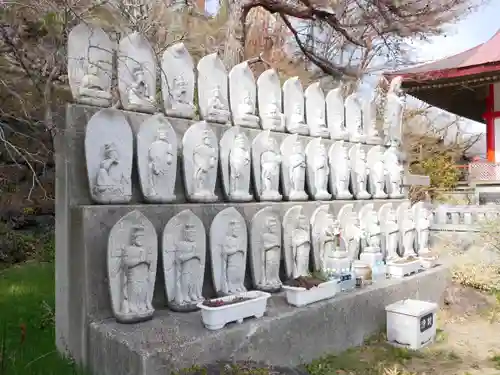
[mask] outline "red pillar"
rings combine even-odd
[[[486,121],[486,137],[487,157],[488,162],[495,162],[495,124],[494,99],[494,88],[493,84],[489,84],[489,94],[487,98],[487,110],[483,117]]]

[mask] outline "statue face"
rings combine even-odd
[[[95,64],[91,63],[90,62],[87,68],[87,73],[90,75],[97,75],[99,70],[97,66]]]
[[[366,154],[364,150],[362,149],[360,149],[360,152],[358,154],[359,159],[364,161],[366,158]]]
[[[235,237],[236,237],[239,235],[240,231],[240,227],[238,222],[236,221],[231,221],[229,224],[229,235]]]
[[[184,230],[184,237],[185,241],[190,242],[194,242],[196,237],[196,232],[193,226],[187,224]]]
[[[298,227],[303,229],[307,229],[308,224],[307,222],[307,218],[303,215],[299,215],[298,220]]]
[[[267,225],[269,233],[277,233],[277,227],[278,229],[277,221],[273,218],[269,218],[267,222]]]
[[[159,130],[157,136],[158,139],[163,141],[168,142],[168,139],[167,132],[163,130]]]
[[[297,103],[294,108],[294,113],[298,115],[302,115],[302,109],[299,103]]]
[[[139,82],[144,80],[144,73],[142,69],[140,69],[136,71],[135,74],[136,81],[138,81]]]
[[[144,242],[144,233],[141,231],[135,231],[137,232],[133,233],[131,240],[131,244],[134,246],[138,246],[139,247],[143,246]]]

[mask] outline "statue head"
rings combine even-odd
[[[294,114],[298,115],[302,115],[302,107],[300,103],[295,103],[294,108]]]
[[[277,142],[276,141],[273,137],[269,136],[267,139],[266,145],[268,150],[276,150],[277,146]]]
[[[297,219],[298,223],[298,228],[300,228],[307,231],[308,229],[308,222],[306,216],[300,213]]]
[[[184,226],[183,231],[183,240],[189,242],[194,242],[196,238],[196,228],[194,224],[190,223],[186,223]]]
[[[133,76],[136,82],[143,82],[144,80],[144,72],[143,68],[139,66],[140,67],[136,67],[133,72]]]
[[[110,143],[106,143],[103,148],[104,159],[118,161],[119,157],[118,151],[116,145],[112,142]]]
[[[358,152],[358,156],[357,154],[359,160],[365,161],[366,159],[366,153],[364,149],[360,147]]]
[[[270,103],[268,107],[268,114],[271,116],[275,117],[279,114],[280,110],[280,109],[277,103],[277,100],[273,98]]]
[[[278,226],[279,228],[277,219],[273,216],[269,216],[266,221],[266,227],[269,233],[277,233],[278,228]]]
[[[168,134],[167,130],[160,128],[157,132],[156,139],[159,140],[169,143],[168,140]]]
[[[233,219],[229,221],[228,228],[228,235],[233,237],[237,237],[240,233],[240,224],[237,220]]]
[[[212,90],[212,95],[215,97],[220,98],[222,96],[221,87],[219,84],[216,84],[214,88]]]
[[[293,143],[292,148],[292,153],[295,154],[302,154],[303,152],[302,146],[301,142],[298,139]]]
[[[233,145],[235,148],[246,149],[246,141],[245,137],[243,133],[238,133],[235,137],[233,143],[234,141]]]
[[[141,226],[135,226],[131,228],[130,241],[131,245],[140,247],[144,245],[143,241],[145,233],[144,232],[144,228]]]
[[[186,90],[187,83],[184,78],[182,74],[178,75],[180,76],[174,78],[173,81],[173,88],[181,94],[185,94]]]
[[[89,62],[87,66],[87,67],[86,71],[88,75],[90,75],[97,76],[99,72],[99,69],[97,65],[91,62]]]
[[[396,76],[398,77],[393,78],[390,84],[389,88],[389,92],[392,93],[393,93],[399,96],[403,94],[402,88],[401,88],[403,80],[401,76]]]
[[[396,216],[396,212],[392,209],[388,210],[386,220],[386,222],[392,221],[390,222],[396,222],[397,218]]]
[[[245,91],[243,99],[243,103],[245,104],[253,107],[253,101],[252,99],[249,91]]]
[[[211,147],[211,138],[208,130],[204,130],[202,135],[203,143],[203,144]]]
[[[327,154],[326,146],[322,143],[320,143],[319,146],[318,150],[318,154],[317,155],[321,158],[326,158]]]

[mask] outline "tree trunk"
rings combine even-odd
[[[227,0],[228,18],[226,40],[223,56],[222,56],[224,64],[228,70],[244,60],[245,32],[245,27],[246,15],[243,17],[243,6],[244,0]]]

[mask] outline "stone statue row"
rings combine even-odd
[[[340,273],[350,270],[352,261],[359,258],[389,260],[428,251],[430,213],[421,202],[412,207],[405,201],[395,211],[390,202],[385,204],[376,212],[372,203],[362,207],[359,213],[354,213],[352,203],[343,206],[335,219],[328,204],[317,207],[309,221],[300,205],[292,207],[282,217],[271,207],[266,207],[256,213],[250,222],[249,235],[244,217],[233,207],[222,210],[214,218],[211,224],[208,237],[212,281],[215,292],[219,297],[247,291],[244,284],[248,250],[253,288],[270,292],[281,291],[280,260],[284,258],[284,275],[287,280],[309,275],[311,262],[315,271],[335,272]],[[156,230],[151,222],[139,211],[134,210],[123,217],[116,223],[109,234],[107,258],[109,281],[113,312],[119,321],[125,323],[137,322],[151,318],[153,314],[152,300],[156,275],[158,256],[158,242]],[[207,249],[207,233],[202,221],[190,210],[184,210],[169,220],[162,233],[161,246],[166,295],[169,308],[175,311],[195,311],[198,303],[204,300],[202,293]]]
[[[281,89],[280,78],[274,69],[265,70],[256,81],[247,61],[232,67],[229,75],[217,54],[211,54],[201,58],[197,65],[197,88],[199,113],[202,119],[211,122],[226,123],[232,121],[234,125],[255,128],[372,144],[388,144],[392,141],[401,141],[402,118],[405,105],[400,76],[393,80],[383,105],[382,116],[377,112],[381,91],[377,90],[371,99],[362,101],[357,91],[345,98],[341,87],[332,90],[325,96],[318,82],[312,84],[304,91],[298,76],[289,78]],[[140,34],[136,32],[126,36],[116,45],[102,29],[86,24],[80,24],[71,31],[68,42],[68,74],[73,97],[77,102],[106,107],[112,104],[111,88],[113,72],[113,56],[117,54],[118,88],[122,109],[150,113],[158,112],[160,105],[156,97],[157,59],[149,42]],[[166,49],[161,59],[161,88],[164,111],[168,117],[194,118],[197,111],[194,98],[196,77],[193,59],[183,44],[179,43]],[[377,129],[377,119],[383,123],[383,132]]]
[[[146,201],[161,203],[176,201],[175,188],[177,171],[178,149],[180,148],[186,198],[193,202],[213,202],[219,199],[215,193],[219,164],[221,173],[223,191],[227,200],[243,202],[254,200],[250,186],[252,180],[256,199],[260,201],[280,201],[284,198],[293,201],[341,199],[400,198],[404,196],[402,189],[403,169],[398,159],[397,146],[386,148],[379,145],[371,146],[367,154],[361,144],[354,144],[348,149],[344,141],[336,141],[328,149],[321,138],[314,138],[305,146],[297,134],[288,135],[279,146],[274,134],[268,130],[260,132],[251,143],[241,127],[229,127],[223,134],[219,142],[211,127],[203,121],[192,124],[184,134],[181,147],[179,147],[176,133],[166,117],[157,113],[143,122],[137,135],[137,162],[141,189]],[[132,171],[134,148],[133,134],[130,125],[121,111],[114,109],[102,109],[91,118],[86,128],[85,149],[88,177],[92,199],[99,204],[128,203],[132,196]]]

